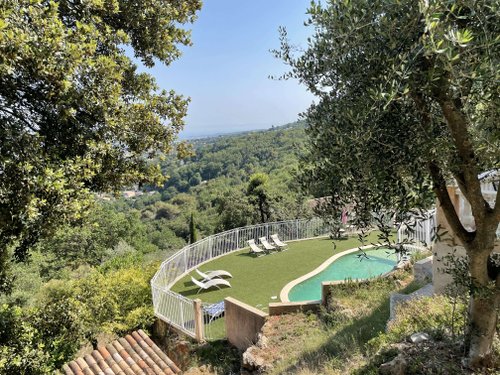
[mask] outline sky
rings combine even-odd
[[[305,46],[307,37],[311,32],[310,28],[306,28],[303,24],[307,19],[306,10],[311,0],[205,0],[195,24],[185,26],[192,29],[192,47],[182,48],[183,56],[168,67],[159,63],[148,72],[155,76],[160,87],[168,90],[173,89],[178,93],[191,98],[185,128],[181,135],[182,138],[266,128],[295,121],[299,113],[307,109],[314,99],[296,80],[280,81],[269,79],[269,75],[279,76],[288,70],[287,66],[271,54],[270,50],[279,48],[278,26],[286,26],[289,38],[294,45]]]

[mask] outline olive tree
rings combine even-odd
[[[302,167],[304,185],[318,195],[328,196],[330,205],[338,210],[352,202],[358,221],[367,222],[371,212],[392,209],[402,212],[424,208],[431,193],[436,196],[451,228],[466,250],[471,287],[468,363],[472,366],[480,365],[491,357],[492,341],[495,334],[500,297],[500,276],[488,273],[488,262],[497,240],[495,234],[500,218],[500,194],[492,206],[484,199],[478,177],[481,172],[498,168],[500,163],[499,92],[499,2],[494,0],[465,1],[407,0],[330,0],[321,3],[313,1],[310,6],[308,24],[315,29],[306,49],[301,51],[293,47],[287,39],[286,30],[282,30],[280,50],[275,53],[292,67],[286,77],[296,77],[319,99],[304,114],[309,124],[309,150]],[[461,224],[446,187],[454,180],[471,207],[475,223],[475,230],[468,230]]]
[[[190,33],[181,26],[193,21],[201,5],[201,0],[164,0],[156,1],[106,0],[72,1],[20,0],[0,2],[0,288],[6,290],[9,285],[6,270],[11,254],[19,261],[25,260],[29,251],[38,240],[50,234],[61,223],[79,220],[91,203],[93,192],[111,192],[135,183],[160,183],[163,179],[160,168],[149,160],[172,151],[176,136],[183,126],[188,100],[172,91],[160,91],[153,77],[146,73],[140,73],[129,55],[133,54],[149,68],[159,61],[167,65],[180,56],[179,45],[190,45]],[[186,148],[181,146],[177,149],[181,154]]]

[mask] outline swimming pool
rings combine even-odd
[[[397,256],[391,250],[380,248],[382,249],[366,250],[369,259],[364,257],[360,258],[356,256],[362,253],[355,250],[335,260],[323,270],[293,286],[288,293],[288,299],[293,302],[311,300],[317,300],[321,299],[321,281],[336,281],[348,279],[366,279],[379,276],[392,270],[397,262]]]

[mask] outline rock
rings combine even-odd
[[[252,350],[256,347],[251,346],[253,347],[248,348],[243,354],[243,358],[242,365],[244,369],[255,371],[255,370],[259,370],[264,364],[264,359],[259,356],[255,353],[253,352],[256,350]]]
[[[247,371],[260,373],[264,373],[268,371],[273,368],[272,364],[266,363],[265,359],[258,355],[258,351],[261,349],[256,346],[251,346],[243,353],[242,362],[242,369]]]
[[[268,338],[264,335],[261,333],[258,334],[258,339],[256,345],[258,347],[262,349],[264,349],[268,348]]]
[[[414,263],[414,277],[416,281],[432,280],[433,275],[432,271],[432,267],[433,257],[431,256]]]
[[[427,333],[421,332],[413,334],[410,337],[410,341],[413,343],[418,343],[429,340],[430,338],[430,337]]]
[[[405,375],[406,371],[407,363],[403,355],[401,353],[392,360],[383,364],[379,367],[379,373],[383,375]]]
[[[390,348],[396,349],[398,352],[402,352],[409,348],[411,345],[407,343],[401,342],[402,343],[398,343],[392,344],[391,343]]]
[[[211,368],[211,366],[203,365],[199,367],[194,367],[189,369],[182,374],[186,375],[213,375],[214,373]]]
[[[191,359],[190,352],[191,354],[190,346],[190,342],[182,340],[180,341],[176,341],[172,346],[168,348],[167,355],[182,369],[190,365]]]

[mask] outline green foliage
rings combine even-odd
[[[407,304],[397,308],[396,319],[388,327],[388,335],[393,340],[401,340],[415,332],[425,331],[437,338],[445,336],[450,336],[454,329],[452,326],[459,327],[464,327],[464,318],[466,313],[467,305],[463,303],[456,304],[454,300],[448,297],[442,296],[422,298],[416,303]]]
[[[189,237],[189,243],[195,243],[198,239],[197,231],[194,218],[194,214],[192,213],[191,213],[189,225],[190,232]]]
[[[206,366],[218,375],[218,373],[225,374],[229,374],[238,373],[241,368],[241,352],[227,341],[222,340],[212,342],[208,345],[205,345],[198,348],[195,353],[196,366]]]
[[[498,86],[494,83],[499,76],[494,61],[498,60],[498,49],[490,50],[498,35],[498,23],[493,21],[497,7],[490,1],[482,1],[472,4],[461,1],[452,2],[374,1],[357,0],[347,2],[337,1],[324,4],[313,2],[309,10],[309,23],[317,30],[307,49],[296,58],[284,32],[282,36],[282,49],[276,53],[292,67],[290,75],[299,78],[320,100],[307,111],[309,146],[303,166],[303,185],[316,194],[332,197],[330,204],[340,209],[350,203],[355,203],[354,208],[361,220],[366,216],[362,213],[396,208],[402,212],[425,207],[432,201],[432,186],[441,186],[449,177],[454,177],[461,187],[476,185],[479,171],[498,167],[498,158],[493,157],[500,145],[500,132],[491,129],[489,117],[481,116],[483,107],[490,116],[498,111]]]
[[[91,204],[93,192],[114,191],[133,183],[160,183],[164,179],[158,166],[149,162],[152,157],[171,152],[176,135],[182,127],[188,101],[173,92],[159,91],[154,78],[145,73],[138,73],[136,66],[125,53],[124,46],[131,46],[136,56],[148,66],[154,66],[154,58],[167,65],[180,56],[177,45],[190,45],[189,33],[180,26],[193,21],[202,4],[200,0],[155,2],[149,1],[136,3],[124,0],[80,2],[62,1],[4,1],[0,6],[0,135],[2,141],[0,156],[2,175],[0,182],[0,287],[7,289],[5,270],[8,260],[7,249],[11,246],[15,259],[23,261],[37,240],[49,235],[62,223],[79,220]],[[181,144],[176,151],[185,155],[185,147]]]
[[[73,270],[82,265],[98,266],[106,260],[122,253],[137,251],[144,254],[158,249],[151,238],[151,232],[141,221],[136,211],[127,213],[117,212],[107,205],[98,205],[90,213],[87,219],[79,226],[64,226],[49,239],[43,241],[38,245],[42,252],[49,255],[41,272],[47,278],[60,276],[63,269]]]
[[[40,334],[33,326],[30,322],[23,319],[22,309],[4,305],[0,307],[0,373],[8,375],[28,374],[39,375],[52,374],[54,369],[51,363],[51,359],[43,344],[39,342],[40,338]]]
[[[427,208],[436,196],[451,230],[467,251],[475,301],[471,305],[471,342],[469,356],[472,366],[490,356],[500,298],[500,284],[487,296],[479,290],[491,290],[495,280],[488,275],[487,263],[496,243],[495,233],[500,222],[500,198],[485,201],[478,176],[481,172],[499,168],[500,126],[492,124],[500,115],[498,35],[500,31],[498,2],[493,0],[463,1],[340,0],[323,3],[313,1],[308,12],[310,18],[308,22],[316,30],[306,49],[296,57],[284,31],[282,35],[282,49],[275,54],[291,66],[290,75],[298,79],[319,99],[306,113],[309,140],[308,151],[302,166],[302,185],[314,194],[328,196],[328,206],[340,217],[340,210],[349,204],[353,206],[355,224],[362,227],[371,225],[371,214],[390,211],[405,219],[405,213]],[[446,185],[454,180],[470,206],[474,221],[474,229],[465,228],[458,216]]]
[[[169,228],[180,238],[189,241],[190,212],[196,212],[196,225],[201,237],[220,231],[261,222],[262,218],[259,212],[257,196],[247,196],[246,192],[249,182],[249,175],[257,173],[266,173],[270,178],[263,191],[268,198],[269,207],[264,221],[281,220],[310,216],[310,210],[305,202],[307,197],[299,192],[298,184],[294,176],[298,162],[297,155],[305,138],[303,123],[295,123],[274,129],[193,141],[194,155],[181,161],[169,156],[162,164],[162,170],[170,176],[159,193],[150,193],[131,199],[124,199],[113,203],[114,207],[125,212],[132,207],[141,211],[141,218],[145,221],[158,220],[164,216],[169,219],[162,222],[163,228]],[[160,208],[168,208],[158,213]],[[199,175],[203,180],[198,183]]]
[[[19,373],[34,374],[51,373],[72,358],[78,349],[85,343],[96,343],[98,334],[105,333],[120,335],[136,329],[149,329],[154,320],[149,281],[158,267],[157,262],[141,267],[126,262],[129,268],[119,268],[103,267],[97,270],[87,271],[80,279],[66,280],[53,280],[46,284],[39,293],[37,301],[32,308],[23,310],[17,307],[3,306],[0,310],[0,354],[10,357],[0,357],[0,368],[3,373]]]
[[[231,190],[226,193],[221,195],[216,202],[217,212],[219,215],[219,224],[218,228],[221,231],[228,230],[234,228],[243,227],[253,222],[254,210],[252,206],[249,203],[247,198],[242,191],[236,190]]]
[[[424,297],[398,305],[396,317],[387,327],[387,331],[374,338],[367,343],[369,354],[366,365],[359,369],[356,374],[368,374],[377,373],[379,367],[382,363],[387,362],[394,358],[399,352],[393,345],[406,341],[409,336],[417,332],[427,332],[431,337],[430,345],[416,346],[410,350],[406,349],[403,353],[406,359],[408,374],[438,374],[442,373],[465,374],[471,373],[461,366],[459,359],[462,351],[456,333],[464,326],[467,307],[466,303],[458,302],[455,299],[443,296],[435,296],[431,297]],[[483,369],[484,373],[496,373]]]
[[[257,173],[250,176],[250,178],[247,189],[247,195],[249,198],[250,202],[256,205],[257,211],[259,215],[260,222],[264,223],[268,221],[271,215],[270,210],[269,197],[268,193],[269,175],[262,173]]]
[[[158,203],[155,203],[156,212],[155,219],[163,219],[172,220],[176,218],[180,213],[180,209],[175,205],[170,204],[161,202],[156,202]]]

